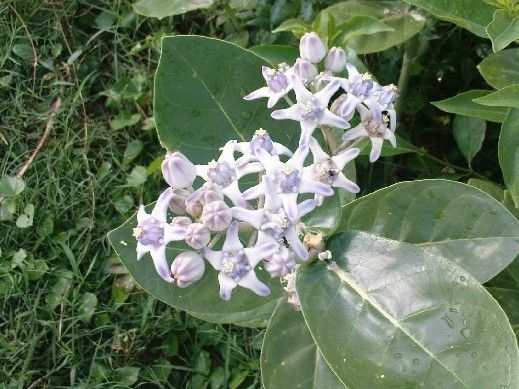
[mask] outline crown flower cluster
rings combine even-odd
[[[285,279],[289,299],[296,305],[298,300],[292,287],[295,266],[317,255],[315,248],[321,246],[321,239],[306,233],[302,218],[323,204],[323,199],[334,195],[336,187],[356,194],[361,189],[342,172],[346,165],[359,155],[358,142],[368,137],[372,143],[370,161],[378,160],[385,138],[395,147],[396,118],[394,104],[398,95],[394,86],[381,86],[367,74],[361,74],[349,63],[344,49],[333,47],[328,50],[316,33],[307,33],[300,40],[300,56],[292,66],[284,63],[274,68],[262,67],[262,73],[267,85],[243,97],[247,100],[267,98],[267,106],[272,109],[282,98],[289,103],[290,107],[274,110],[271,115],[274,119],[299,121],[301,130],[298,146],[293,152],[286,146],[272,140],[267,131],[259,128],[249,142],[228,141],[221,149],[218,158],[204,165],[196,165],[180,152],[168,152],[162,164],[162,174],[168,186],[149,213],[142,205],[137,214],[137,225],[134,229],[138,261],[147,253],[151,255],[157,274],[165,281],[182,288],[187,287],[203,277],[208,265],[216,270],[220,287],[219,296],[229,301],[235,288],[241,286],[260,296],[270,295],[270,289],[255,272],[262,267],[271,277]],[[325,151],[314,136],[316,128],[345,130],[342,136],[343,143],[335,149]],[[166,248],[169,242],[184,242],[190,249],[174,257]],[[357,115],[359,124],[352,128],[350,122]],[[293,105],[289,95],[292,91],[297,101]]]

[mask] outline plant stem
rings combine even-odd
[[[333,131],[330,127],[322,127],[321,130],[323,134],[326,143],[329,151],[331,155],[335,154],[338,148],[337,140]]]

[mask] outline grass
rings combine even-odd
[[[198,27],[196,13],[189,24],[183,16],[158,21],[139,17],[132,12],[130,2],[125,0],[27,1],[19,0],[0,4],[0,176],[14,176],[26,162],[44,133],[51,105],[59,98],[62,102],[47,140],[23,177],[25,189],[16,196],[3,199],[0,208],[0,383],[6,387],[128,387],[136,385],[179,388],[259,387],[259,349],[262,337],[259,331],[205,323],[170,308],[137,289],[116,260],[107,242],[106,233],[129,217],[138,203],[151,201],[160,191],[160,178],[153,168],[153,161],[162,154],[152,124],[152,81],[158,55],[158,40],[163,33],[207,33]],[[18,218],[25,213],[30,222],[24,224]],[[146,168],[151,173],[145,177],[139,173]],[[26,212],[32,203],[34,216]]]

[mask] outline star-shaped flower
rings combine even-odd
[[[293,89],[289,76],[294,71],[285,63],[279,64],[277,69],[269,68],[265,66],[262,67],[262,74],[267,84],[267,87],[262,87],[244,97],[245,100],[252,100],[265,97],[268,98],[267,108],[271,108],[284,96]]]
[[[133,235],[137,241],[137,260],[140,260],[146,253],[150,253],[157,272],[163,279],[169,282],[173,282],[170,272],[170,269],[166,259],[166,246],[169,242],[174,241],[183,240],[186,236],[186,225],[182,223],[178,223],[171,225],[167,223],[167,213],[173,194],[172,188],[168,188],[159,197],[151,213],[147,213],[143,205],[139,209],[137,216],[138,225],[133,231]]]
[[[328,105],[331,98],[340,86],[340,81],[334,80],[329,83],[317,93],[313,94],[305,88],[301,80],[295,75],[290,75],[296,96],[297,103],[289,108],[273,111],[270,115],[275,119],[289,119],[299,121],[302,131],[300,139],[300,146],[307,145],[315,129],[319,126],[327,126],[337,128],[345,129],[350,127],[349,123],[344,119],[334,114],[328,109]]]
[[[360,138],[369,137],[372,144],[370,155],[370,162],[375,162],[380,156],[384,140],[387,139],[393,147],[396,147],[396,138],[392,129],[388,127],[389,119],[385,114],[381,116],[380,120],[376,120],[373,112],[360,104],[357,108],[361,117],[361,123],[344,134],[342,139],[345,141],[349,141]]]
[[[260,296],[266,296],[270,294],[270,288],[259,280],[254,271],[254,267],[263,259],[271,256],[278,251],[279,245],[274,242],[257,245],[249,248],[245,248],[239,239],[239,227],[238,222],[234,221],[229,227],[227,231],[226,238],[221,251],[217,251],[207,248],[201,250],[204,256],[219,273],[218,278],[220,286],[220,297],[226,301],[230,299],[232,294],[232,290],[238,285],[248,289]]]

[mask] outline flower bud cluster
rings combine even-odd
[[[346,53],[340,48],[327,49],[316,33],[307,33],[300,41],[300,57],[293,66],[281,63],[276,69],[262,68],[266,86],[246,96],[246,100],[267,97],[270,108],[293,90],[298,102],[289,108],[272,111],[272,118],[300,121],[301,131],[298,147],[293,152],[286,146],[273,141],[267,131],[259,128],[249,142],[228,141],[222,148],[219,156],[205,165],[196,165],[180,152],[168,152],[162,164],[162,174],[169,187],[161,194],[150,213],[141,206],[137,215],[138,224],[134,230],[137,246],[137,260],[149,252],[159,277],[183,289],[205,276],[206,260],[218,273],[221,299],[228,300],[237,286],[245,287],[261,297],[270,294],[270,289],[257,275],[255,269],[261,267],[272,277],[287,280],[286,292],[294,306],[298,303],[294,285],[294,271],[297,264],[318,256],[324,249],[323,236],[306,233],[302,218],[321,205],[326,197],[333,196],[337,187],[356,194],[361,189],[343,173],[346,165],[359,155],[359,151],[350,141],[370,137],[372,144],[371,160],[377,160],[384,139],[394,142],[396,88],[382,87],[365,74],[361,75],[346,59]],[[313,135],[316,128],[350,128],[349,122],[357,111],[360,116],[360,124],[343,135],[345,143],[331,154],[324,151]],[[165,247],[173,241],[183,242],[191,249],[175,256]],[[318,75],[317,64],[324,60],[325,71]],[[349,73],[346,79],[337,75],[345,70]],[[193,187],[197,176],[202,184]],[[331,102],[339,90],[343,92]]]

